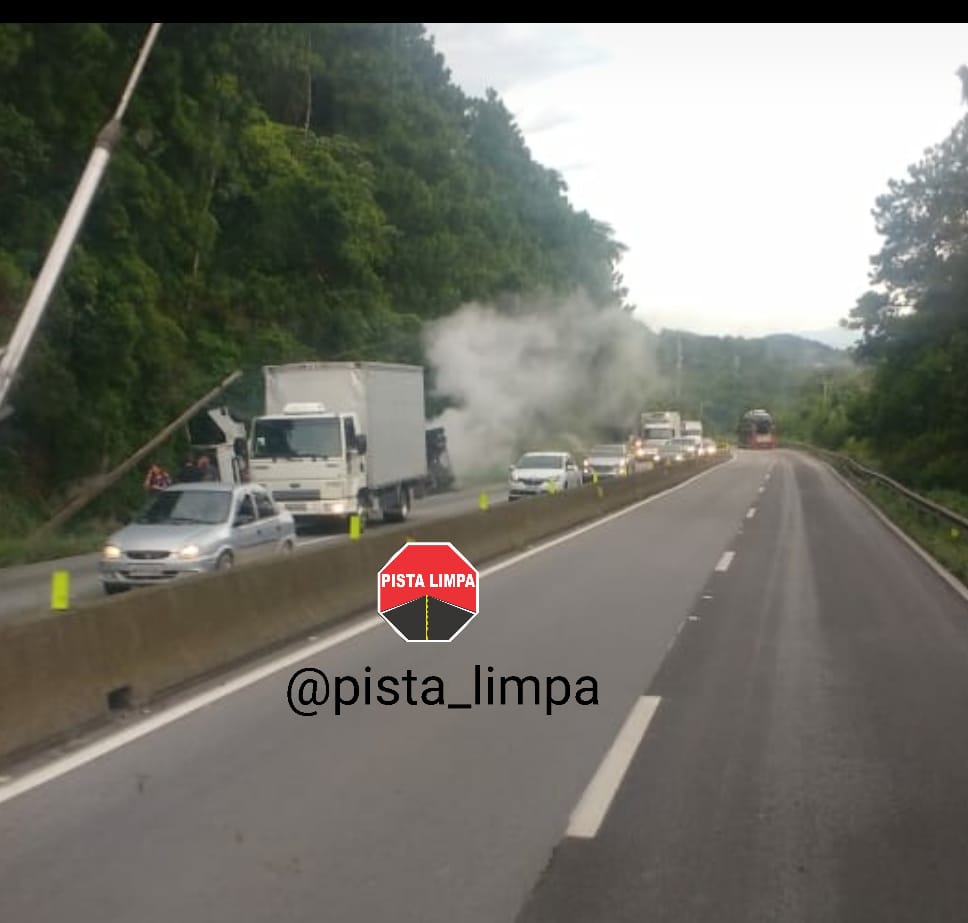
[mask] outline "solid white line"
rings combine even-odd
[[[660,696],[644,696],[638,699],[571,816],[566,833],[568,837],[591,838],[596,836],[617,791],[659,705]]]
[[[751,507],[748,511],[746,515],[746,519],[751,519],[755,516],[756,512],[756,507]]]
[[[308,539],[304,539],[297,542],[297,548],[310,547],[314,545],[332,542],[345,537],[343,534],[337,535],[325,536]]]
[[[821,465],[825,466],[844,487],[848,490],[889,530],[902,541],[925,562],[936,575],[940,578],[964,600],[968,603],[968,589],[954,574],[949,571],[897,525],[869,498],[848,481],[835,469],[824,461],[818,461]]]
[[[698,474],[658,494],[649,497],[576,529],[561,536],[536,546],[532,549],[517,554],[480,572],[482,577],[502,570],[578,536],[613,521],[672,494],[719,469],[720,465]],[[732,457],[725,464],[731,463],[736,457]]]
[[[344,642],[384,623],[380,617],[376,616],[335,632],[323,640],[251,670],[234,679],[215,686],[130,727],[111,734],[47,765],[31,772],[0,788],[0,804],[16,796],[65,774],[221,699],[272,675],[278,671]]]
[[[727,571],[736,553],[732,551],[725,551],[715,566],[715,571],[719,572],[723,572]]]
[[[289,654],[276,658],[233,679],[217,685],[155,715],[80,748],[74,753],[55,760],[7,784],[0,784],[0,804],[76,769],[196,711],[244,689],[286,668],[323,652],[368,631],[385,624],[381,617],[373,615],[342,629],[335,629],[320,641],[301,647]],[[615,520],[681,489],[721,468],[716,466],[664,491],[526,551],[518,553],[507,559],[480,571],[481,577],[496,573]]]

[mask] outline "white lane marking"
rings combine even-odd
[[[725,551],[715,566],[715,571],[719,572],[723,572],[727,571],[736,553],[732,551]]]
[[[817,462],[827,468],[832,475],[849,491],[889,530],[902,541],[926,563],[936,575],[940,578],[963,599],[968,603],[968,588],[955,576],[908,535],[878,508],[876,504],[849,482],[845,480],[841,474],[824,462]]]
[[[746,515],[746,519],[751,519],[755,516],[756,512],[756,507],[751,507],[748,511]]]
[[[659,705],[660,696],[643,696],[638,699],[581,798],[570,818],[565,836],[583,838],[592,838],[596,836],[618,789]]]
[[[302,539],[297,542],[297,547],[309,547],[314,545],[332,542],[340,539],[344,537],[343,535],[333,535],[307,539]]]
[[[660,500],[721,468],[716,466],[658,494],[654,495],[606,516],[589,524],[580,527],[566,534],[539,545],[532,549],[519,553],[508,559],[481,571],[481,577],[497,572],[520,562],[578,536],[631,513],[651,503]],[[731,457],[724,465],[734,462],[736,457]]]
[[[380,617],[376,616],[335,632],[324,640],[258,667],[233,680],[218,685],[169,708],[154,716],[83,747],[74,753],[58,759],[45,766],[32,771],[9,784],[0,787],[0,804],[101,757],[200,709],[272,675],[278,671],[344,642],[384,622]]]
[[[765,492],[766,488],[767,487],[761,486],[758,489],[758,493],[760,493],[761,494]]]
[[[89,763],[224,698],[263,680],[284,669],[323,652],[370,630],[385,624],[381,616],[371,616],[342,629],[335,629],[320,641],[300,648],[287,655],[274,659],[239,676],[193,696],[145,720],[107,735],[102,739],[82,747],[74,753],[57,759],[5,785],[0,784],[0,804]],[[602,518],[482,570],[479,576],[484,577],[510,567],[589,531],[604,525],[683,488],[689,484],[718,470],[720,465],[698,474],[682,483]]]

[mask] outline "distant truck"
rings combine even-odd
[[[743,448],[755,448],[772,449],[777,446],[777,435],[775,422],[771,414],[764,409],[754,409],[746,412],[741,419],[737,431],[738,445]]]
[[[703,426],[701,421],[695,420],[687,420],[682,422],[682,437],[696,437],[703,438]]]
[[[658,449],[669,440],[682,437],[682,426],[680,414],[675,411],[649,411],[641,414],[639,429],[634,445],[635,456],[639,460],[654,460],[658,458]]]
[[[264,367],[265,413],[252,420],[249,447],[250,480],[265,487],[300,523],[359,515],[361,524],[379,513],[385,521],[403,521],[409,516],[414,495],[420,494],[428,476],[425,438],[423,369],[419,366],[361,362],[321,362]]]

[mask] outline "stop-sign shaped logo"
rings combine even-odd
[[[378,611],[400,636],[409,641],[452,641],[479,611],[479,575],[477,570],[450,542],[415,542],[406,544],[380,570],[378,576]]]

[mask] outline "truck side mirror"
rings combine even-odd
[[[361,454],[366,454],[367,444],[366,436],[362,434],[356,436],[356,447],[357,451]]]

